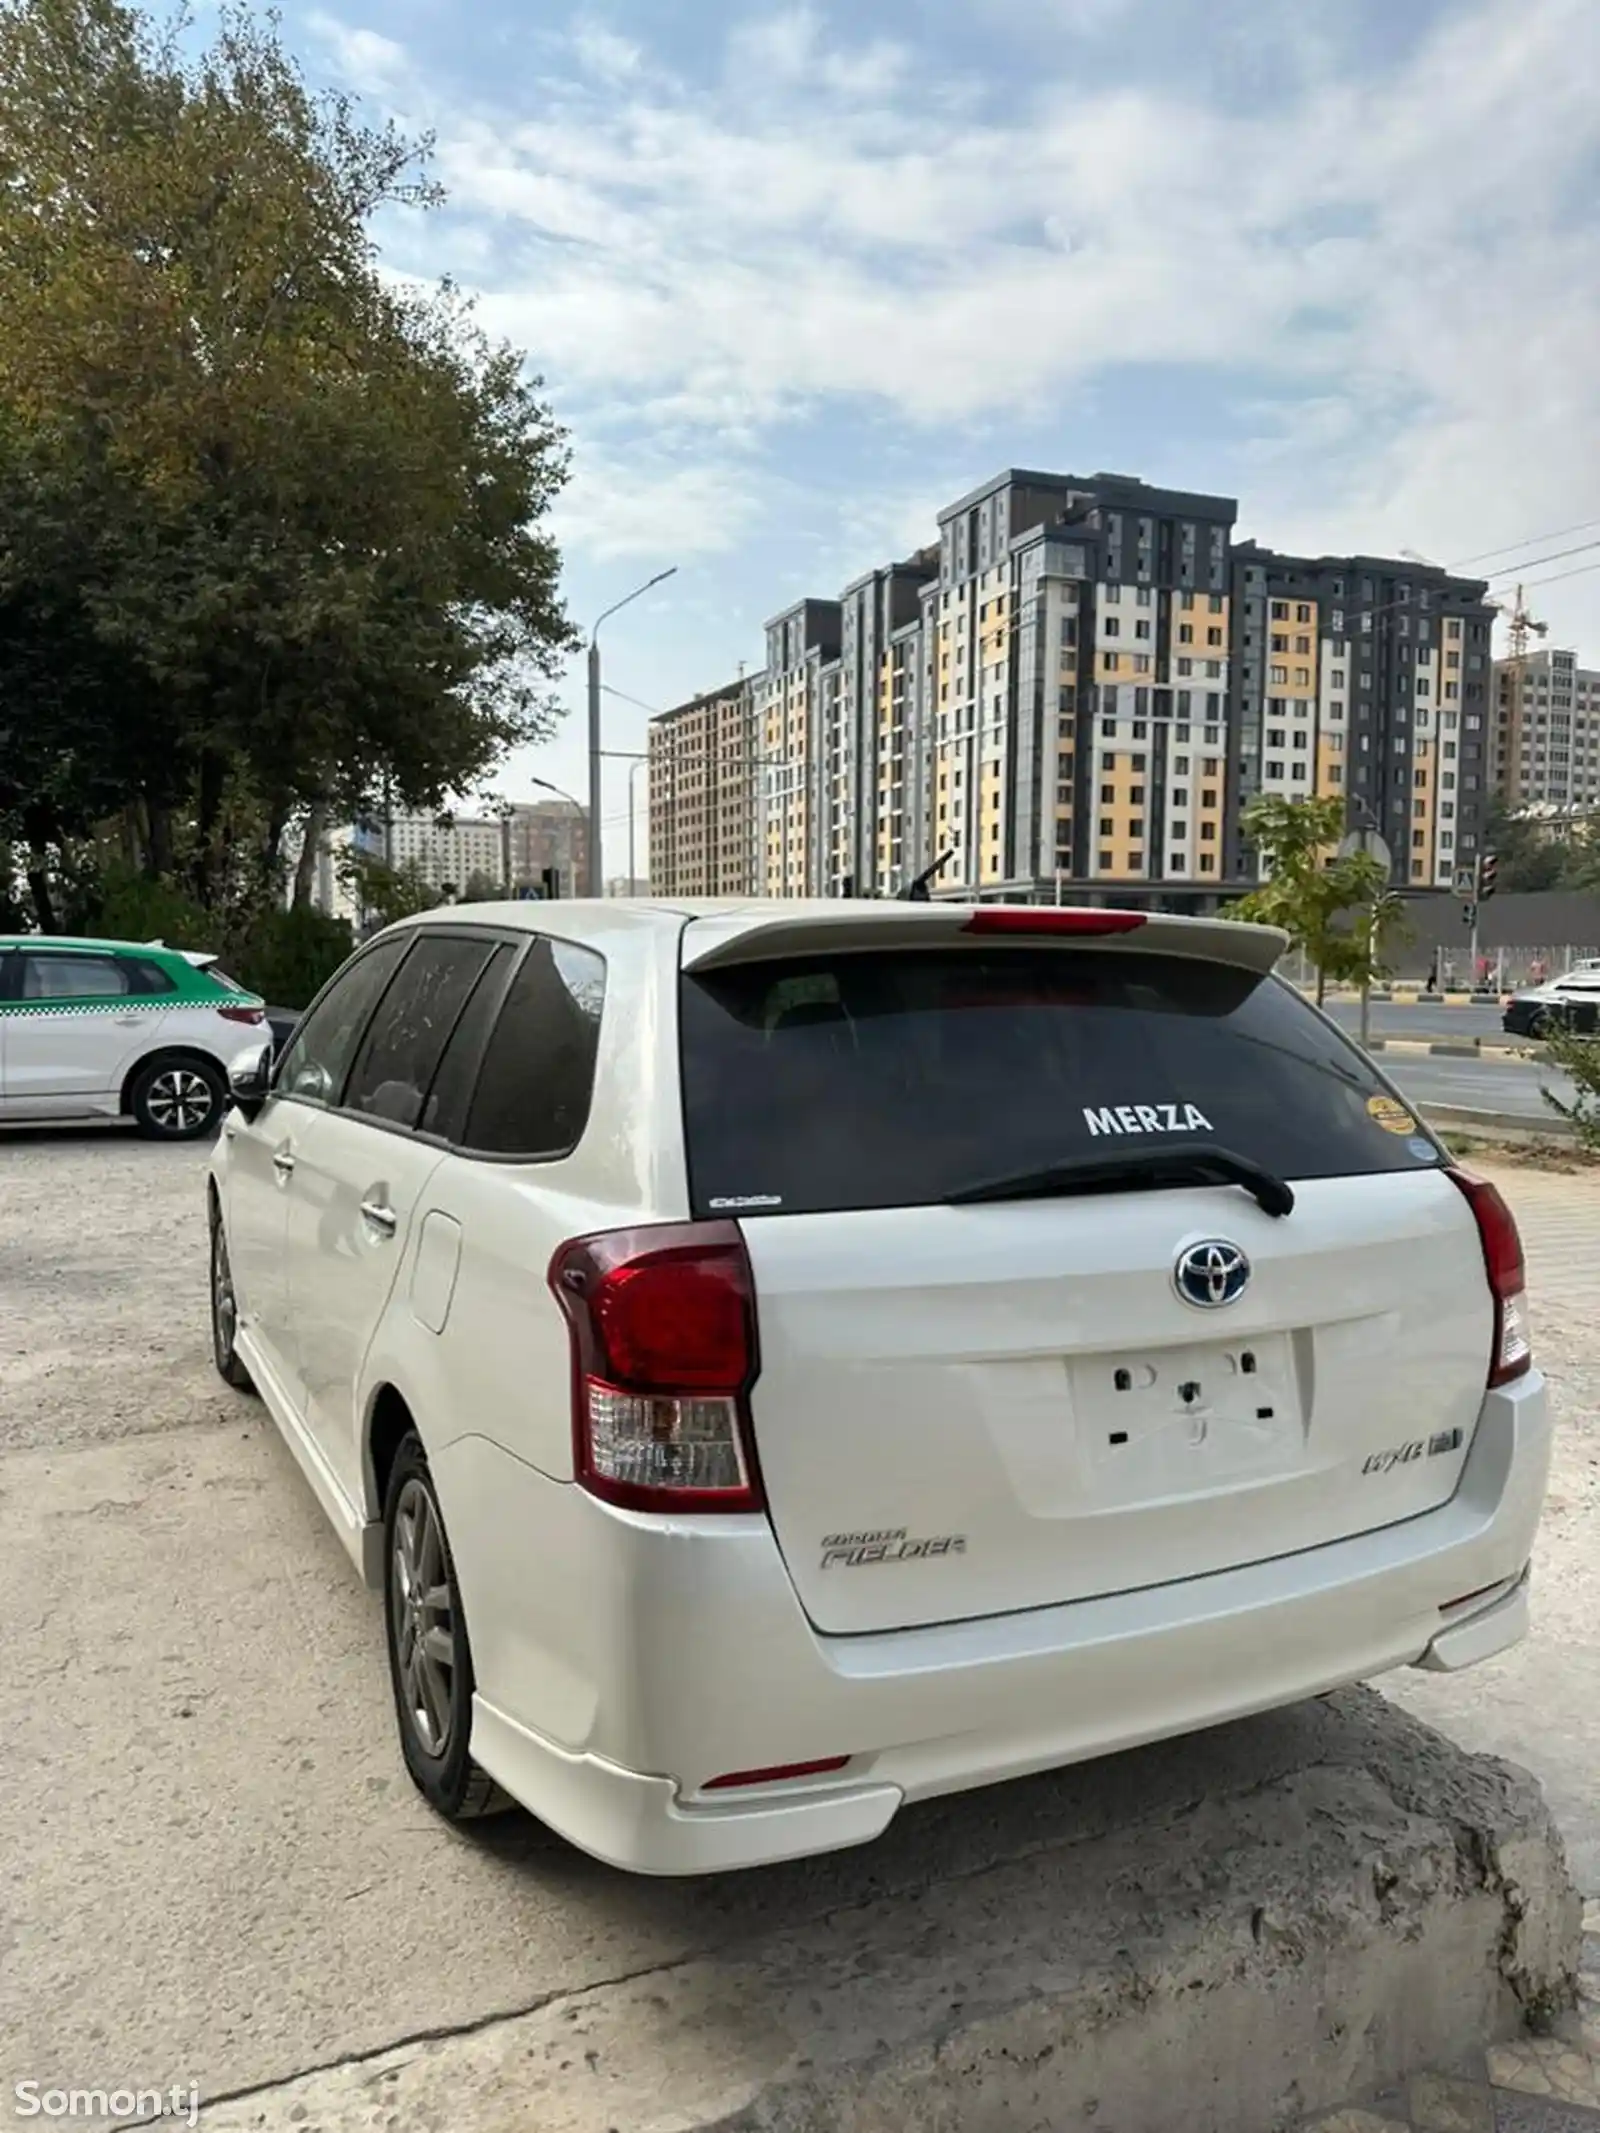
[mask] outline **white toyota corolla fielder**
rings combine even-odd
[[[277,1067],[241,1070],[209,1183],[216,1362],[233,1384],[254,1383],[386,1612],[399,1734],[412,1777],[444,1815],[479,1813],[505,1793],[603,1860],[655,1874],[739,1867],[871,1840],[906,1802],[1108,1753],[1406,1666],[1461,1668],[1520,1638],[1550,1442],[1544,1383],[1531,1367],[1520,1241],[1498,1193],[1459,1170],[1364,1055],[1272,973],[1282,937],[1244,925],[1095,910],[861,903],[487,905],[425,914],[369,942],[323,990]]]

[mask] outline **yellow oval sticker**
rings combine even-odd
[[[1369,1115],[1384,1131],[1397,1136],[1414,1134],[1417,1130],[1416,1121],[1411,1113],[1394,1098],[1382,1094],[1369,1097],[1366,1107]]]

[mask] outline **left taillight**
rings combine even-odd
[[[262,1026],[265,1021],[264,1010],[258,1007],[223,1005],[215,1009],[220,1017],[233,1023],[254,1027]]]
[[[613,1231],[571,1240],[558,1248],[549,1267],[549,1284],[568,1321],[571,1342],[575,1476],[580,1485],[604,1501],[644,1511],[747,1512],[763,1508],[749,1415],[749,1393],[758,1369],[754,1284],[744,1242],[735,1224],[712,1222]]]
[[[1532,1360],[1524,1253],[1515,1219],[1495,1185],[1464,1170],[1452,1168],[1447,1173],[1471,1206],[1478,1228],[1488,1282],[1494,1302],[1494,1332],[1488,1382],[1491,1388],[1510,1382],[1530,1370]]]

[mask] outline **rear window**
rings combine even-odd
[[[983,1179],[1119,1150],[1218,1143],[1290,1181],[1411,1169],[1441,1160],[1437,1145],[1359,1053],[1279,980],[1215,963],[1155,955],[1053,948],[843,954],[684,975],[681,1038],[686,1138],[693,1206],[698,1216],[829,1211],[935,1203]]]

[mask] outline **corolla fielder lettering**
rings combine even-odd
[[[1404,1134],[1373,1123],[1400,1101],[1377,1065],[1274,974],[1285,937],[1255,925],[1136,912],[843,899],[478,904],[421,913],[374,936],[332,978],[274,1064],[262,1048],[237,1068],[208,1187],[213,1354],[229,1384],[258,1392],[366,1582],[382,1596],[398,1749],[422,1796],[452,1821],[517,1803],[589,1853],[634,1872],[688,1874],[752,1866],[872,1841],[907,1803],[1088,1758],[1413,1665],[1452,1670],[1522,1638],[1551,1429],[1529,1342],[1522,1249],[1510,1209],[1407,1115]],[[14,1006],[0,1017],[7,1076],[30,1041]]]

